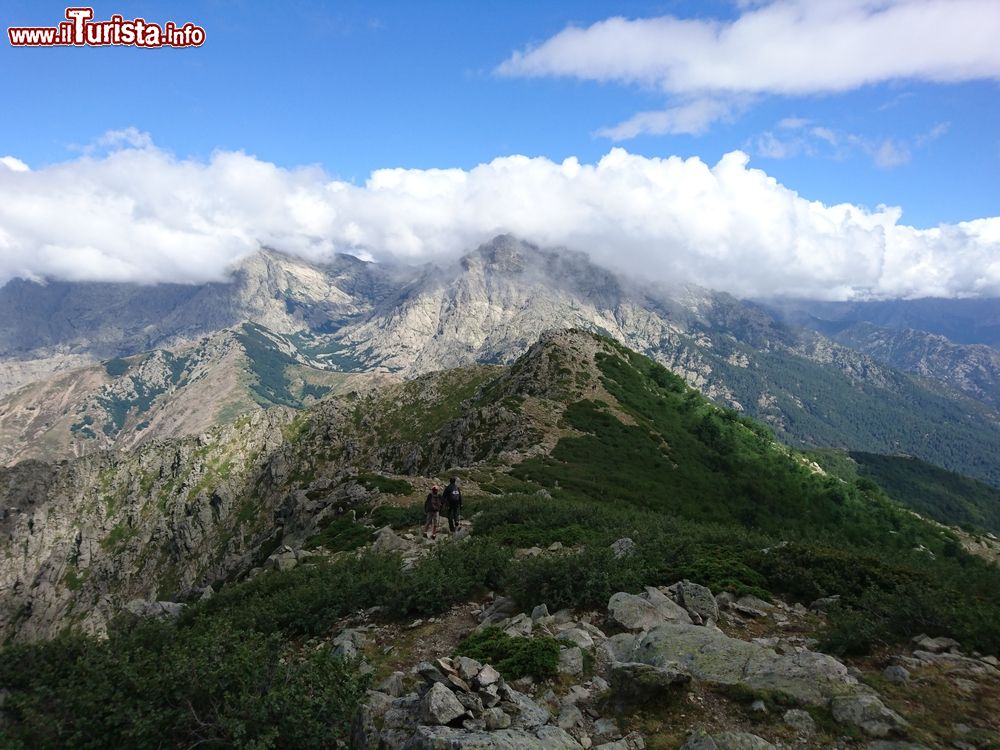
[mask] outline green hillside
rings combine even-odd
[[[892,498],[930,518],[945,524],[962,527],[969,531],[982,530],[1000,533],[1000,490],[978,481],[944,469],[912,456],[879,454],[856,451],[825,451],[812,454],[823,467],[843,478],[854,480],[860,477],[876,482]]]
[[[604,607],[612,593],[686,578],[713,588],[804,602],[838,593],[843,605],[831,613],[821,647],[836,654],[860,654],[905,641],[919,632],[955,637],[967,648],[1000,652],[1000,569],[963,551],[954,536],[904,510],[864,476],[852,482],[813,471],[805,457],[773,441],[768,430],[745,416],[716,407],[660,365],[605,338],[569,331],[542,340],[510,368],[473,368],[428,376],[382,394],[330,400],[304,412],[285,431],[283,494],[344,469],[345,459],[367,473],[401,474],[410,466],[431,477],[453,471],[482,490],[467,496],[466,515],[475,517],[474,535],[467,542],[446,544],[405,570],[397,555],[357,554],[309,558],[289,572],[267,571],[241,583],[217,583],[215,596],[191,604],[176,623],[117,622],[106,642],[71,634],[51,642],[7,647],[0,652],[0,681],[9,691],[2,709],[12,747],[326,747],[347,736],[349,720],[366,681],[311,640],[330,637],[339,619],[375,606],[383,623],[437,615],[492,590],[510,595],[525,609],[544,602],[552,609]],[[383,503],[353,507],[358,521],[413,518],[412,514]],[[339,516],[334,532],[318,538],[337,541],[344,553],[361,545],[366,534],[349,534],[350,516]],[[522,450],[545,440],[553,447],[542,454],[505,463],[495,456],[500,446]],[[514,549],[555,543],[573,547],[573,554],[518,557]],[[608,545],[624,536],[634,540],[634,553],[617,559]],[[455,471],[455,456],[486,456]],[[247,486],[251,503],[268,483],[260,480]]]

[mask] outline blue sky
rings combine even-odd
[[[876,213],[880,204],[902,208],[902,223],[917,229],[1000,216],[1000,60],[982,39],[1000,34],[1000,15],[991,0],[831,0],[824,8],[846,7],[830,20],[804,0],[710,2],[351,2],[226,0],[164,3],[123,0],[93,4],[97,21],[116,13],[156,21],[195,22],[207,30],[207,43],[198,49],[75,48],[16,48],[0,45],[5,114],[0,119],[0,153],[21,160],[35,172],[123,148],[155,148],[164,158],[208,164],[218,152],[238,151],[283,169],[317,164],[330,179],[364,186],[374,169],[471,168],[512,154],[594,164],[617,146],[646,157],[697,157],[710,168],[736,148],[749,154],[749,165],[805,199],[829,205],[845,203]],[[63,19],[64,3],[4,0],[0,10],[3,26],[55,25]],[[823,44],[826,22],[830,38],[867,39],[866,53],[827,61],[808,59],[811,34]],[[748,34],[727,47],[701,33],[731,26]],[[924,37],[935,32],[935,12],[949,11],[941,52]],[[898,34],[873,21],[882,5],[899,11]],[[686,125],[675,120],[690,106],[715,112]],[[988,265],[998,250],[990,234],[975,256]],[[0,275],[46,273],[9,263]],[[147,136],[108,139],[104,134],[129,128]],[[631,126],[642,112],[652,112],[652,126]],[[767,64],[770,53],[789,55],[789,63]],[[805,62],[789,32],[805,39]],[[605,23],[617,15],[632,20],[625,24]]]
[[[615,14],[638,19],[658,16],[735,18],[741,11],[729,2],[244,2],[146,3],[95,3],[95,18],[104,20],[114,13],[160,21],[195,21],[207,30],[205,47],[179,50],[101,49],[0,49],[8,116],[0,117],[0,149],[34,166],[64,160],[106,131],[134,126],[177,155],[206,157],[215,149],[241,149],[283,166],[320,163],[334,176],[363,181],[373,169],[381,167],[467,167],[507,154],[543,155],[558,160],[573,155],[590,162],[608,151],[611,141],[594,133],[639,111],[661,106],[662,95],[646,86],[574,80],[507,78],[493,72],[514,51],[543,41],[571,24],[586,26]],[[1000,90],[995,80],[947,84],[892,81],[843,93],[767,97],[730,122],[718,122],[702,135],[644,135],[622,142],[629,151],[649,155],[698,155],[711,164],[732,148],[748,150],[755,165],[806,197],[824,201],[899,205],[910,224],[926,226],[998,214],[1000,203]],[[805,118],[821,127],[881,143],[890,138],[911,153],[906,163],[881,167],[861,148],[821,148],[780,159],[755,145],[785,118]],[[3,26],[53,24],[62,19],[64,4],[32,0],[2,3]],[[936,127],[948,130],[918,146]]]

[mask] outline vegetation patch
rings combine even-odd
[[[557,640],[547,637],[530,638],[510,636],[496,627],[489,627],[473,634],[461,642],[456,650],[455,655],[468,657],[494,667],[509,680],[524,677],[531,677],[537,680],[543,680],[555,676],[558,668],[560,644]]]

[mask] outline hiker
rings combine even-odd
[[[426,538],[428,531],[432,532],[430,538],[436,538],[436,533],[438,518],[442,505],[442,500],[439,486],[434,484],[425,501],[424,508],[426,519],[424,527],[424,535]]]
[[[462,500],[461,492],[457,485],[457,477],[452,477],[449,484],[445,489],[443,495],[443,499],[447,507],[449,530],[453,535],[460,527],[461,523],[460,519]]]

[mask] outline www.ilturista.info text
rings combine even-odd
[[[117,45],[153,48],[164,47],[185,47],[200,46],[205,43],[206,33],[204,29],[190,22],[180,25],[168,21],[162,25],[139,18],[127,20],[121,15],[112,15],[109,21],[94,22],[94,9],[87,7],[70,7],[65,10],[66,20],[53,27],[8,27],[8,36],[12,46],[106,46]]]

